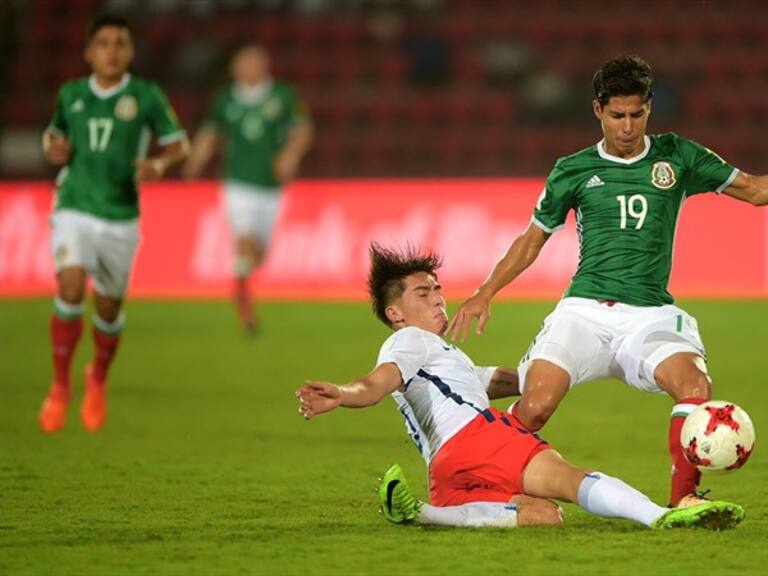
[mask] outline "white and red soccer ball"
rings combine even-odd
[[[755,431],[750,418],[746,412],[734,403],[723,401],[710,401],[700,405],[689,414],[684,423],[681,434],[682,447],[687,460],[703,471],[725,471],[738,469],[745,464],[753,449],[755,440]]]

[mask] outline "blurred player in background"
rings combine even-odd
[[[564,226],[568,212],[575,211],[580,242],[579,266],[564,297],[550,316],[519,365],[522,396],[512,411],[531,432],[542,428],[572,385],[594,380],[616,378],[641,391],[669,394],[674,400],[667,444],[673,461],[670,504],[682,506],[702,501],[696,494],[701,472],[684,458],[679,435],[685,418],[695,407],[711,398],[711,382],[707,372],[705,352],[695,319],[674,304],[668,288],[676,223],[684,200],[690,196],[712,190],[755,205],[768,204],[768,177],[744,174],[705,147],[672,133],[646,136],[652,96],[652,74],[650,66],[638,57],[621,57],[605,63],[594,76],[593,112],[601,124],[605,139],[595,145],[557,161],[536,206],[530,227],[515,241],[474,295],[461,305],[448,330],[452,338],[465,337],[474,317],[479,319],[477,331],[482,332],[490,316],[490,299],[534,262],[550,235]]]
[[[217,93],[208,121],[195,136],[190,157],[183,171],[187,178],[198,178],[219,148],[223,145],[224,163],[223,194],[230,226],[235,242],[235,303],[243,328],[250,333],[257,328],[248,281],[252,272],[262,262],[279,209],[281,187],[294,178],[313,138],[313,129],[307,110],[294,89],[288,85],[274,81],[270,75],[270,61],[266,50],[259,45],[248,44],[237,51],[231,61],[232,84]]]
[[[52,220],[52,246],[58,285],[50,327],[54,362],[53,382],[38,417],[43,431],[55,432],[64,426],[71,391],[70,367],[82,330],[87,275],[93,279],[94,299],[93,334],[95,354],[85,373],[86,390],[81,410],[83,426],[90,431],[99,430],[106,418],[106,389],[108,369],[116,353],[124,320],[121,307],[139,237],[138,224],[139,207],[137,182],[162,178],[168,168],[184,160],[188,147],[186,136],[166,97],[156,84],[131,75],[128,70],[134,55],[133,40],[126,21],[118,17],[106,15],[95,20],[88,29],[85,56],[93,74],[66,83],[59,91],[54,115],[43,137],[44,156],[51,164],[62,167],[56,182],[56,197]],[[151,133],[163,149],[159,155],[147,157]]]
[[[441,338],[448,325],[445,303],[435,272],[441,262],[436,254],[400,253],[373,245],[369,290],[375,314],[395,333],[382,344],[375,370],[343,386],[312,380],[297,391],[301,414],[308,419],[341,406],[356,408],[370,406],[391,394],[405,420],[408,432],[427,463],[429,470],[430,505],[416,500],[410,492],[399,465],[388,469],[379,490],[382,512],[389,521],[462,526],[507,526],[560,523],[560,508],[545,499],[552,498],[579,504],[588,512],[605,517],[631,519],[653,528],[700,526],[718,529],[730,528],[742,520],[744,513],[740,506],[722,502],[705,502],[693,507],[671,510],[654,504],[647,497],[617,478],[575,467],[518,422],[513,414],[504,414],[490,406],[490,399],[517,395],[517,372],[505,368],[476,366],[467,355]]]

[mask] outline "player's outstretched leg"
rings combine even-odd
[[[98,431],[104,424],[107,417],[107,402],[106,398],[108,370],[116,354],[120,339],[120,334],[124,321],[124,317],[121,313],[114,322],[106,322],[97,315],[94,318],[93,334],[95,353],[93,361],[85,367],[85,394],[81,408],[81,419],[84,428],[89,431]]]
[[[398,464],[394,464],[386,471],[379,487],[380,509],[387,521],[398,524],[410,523],[416,520],[423,505],[412,493],[407,483],[404,473]]]
[[[684,507],[704,503],[703,499],[696,494],[701,477],[701,473],[696,466],[688,462],[684,454],[681,439],[681,431],[686,418],[696,407],[706,401],[704,398],[684,398],[673,406],[670,422],[668,442],[669,450],[672,461],[672,470],[670,488],[670,506]]]
[[[684,508],[673,508],[657,519],[650,527],[657,529],[680,528],[701,528],[713,530],[723,530],[733,528],[741,522],[745,516],[744,508],[734,503],[712,501]]]
[[[68,404],[71,392],[70,375],[70,369],[74,354],[82,332],[83,325],[82,320],[83,304],[71,304],[57,297],[54,301],[54,313],[51,318],[50,332],[53,355],[54,374],[52,383],[39,413],[38,419],[42,430],[48,433],[53,433],[62,429],[65,423]]]

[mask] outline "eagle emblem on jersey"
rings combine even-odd
[[[131,95],[125,95],[120,97],[116,103],[114,112],[116,117],[124,121],[130,121],[136,117],[138,110],[138,105],[135,97]]]
[[[282,105],[279,99],[273,97],[268,100],[264,106],[263,112],[265,117],[269,120],[274,120],[281,113],[282,109]]]
[[[676,175],[671,165],[667,162],[657,162],[653,164],[652,171],[652,182],[654,186],[660,189],[668,189],[673,187],[676,183]]]

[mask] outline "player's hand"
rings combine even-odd
[[[167,165],[164,159],[160,157],[137,159],[135,163],[136,167],[136,179],[139,181],[154,180],[158,180],[162,178],[165,172]]]
[[[469,330],[474,319],[478,319],[476,331],[478,335],[483,333],[485,326],[490,318],[490,298],[477,291],[473,296],[466,300],[460,307],[451,320],[446,331],[447,336],[454,340],[459,336],[462,343],[466,338]]]
[[[318,414],[330,411],[339,406],[341,402],[341,390],[334,384],[326,382],[312,381],[307,381],[304,386],[296,390],[296,395],[300,402],[299,413],[307,420]]]
[[[71,148],[68,138],[61,136],[57,136],[49,133],[45,135],[46,139],[44,147],[45,156],[48,162],[56,166],[61,166],[68,163],[71,153]]]
[[[295,177],[298,171],[299,165],[299,158],[294,154],[283,152],[278,155],[274,162],[273,170],[274,169],[275,176],[280,183],[283,184],[287,183]]]

